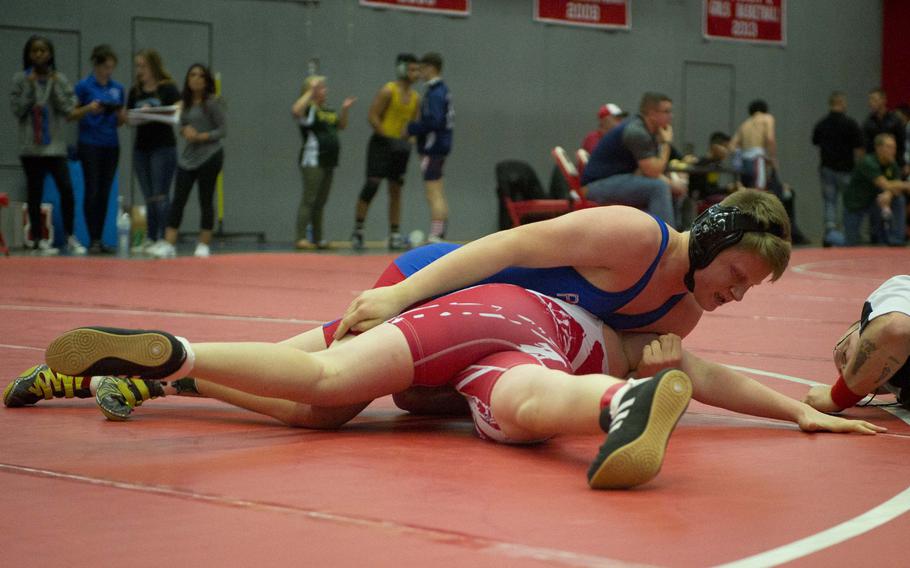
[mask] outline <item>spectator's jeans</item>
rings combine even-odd
[[[844,209],[844,228],[847,246],[855,246],[863,244],[860,233],[864,220],[868,215],[869,219],[870,235],[876,235],[879,242],[883,242],[883,225],[882,221],[881,210],[877,203],[873,201],[873,203],[864,209],[854,210]]]
[[[147,238],[152,241],[163,239],[168,213],[170,188],[176,168],[177,161],[176,146],[165,146],[150,151],[134,150],[133,159],[134,170],[146,203],[147,213]]]
[[[311,167],[301,167],[303,182],[303,194],[298,211],[297,230],[297,241],[306,240],[306,231],[307,225],[312,225],[313,243],[318,244],[322,241],[323,233],[323,212],[331,187],[334,170],[333,168]]]
[[[675,226],[674,211],[674,206],[669,185],[664,180],[633,174],[620,174],[594,181],[587,184],[587,199],[602,204],[622,204],[645,210],[663,220],[670,225]]]
[[[821,183],[824,212],[825,231],[836,229],[838,226],[837,207],[841,196],[849,184],[851,175],[851,172],[841,172],[824,167],[820,167],[819,171]]]
[[[78,153],[82,166],[84,181],[84,210],[91,243],[100,242],[107,214],[110,193],[115,175],[119,158],[119,146],[108,147],[84,144],[79,143]]]
[[[907,198],[905,193],[893,198],[891,204],[892,217],[890,221],[890,226],[886,236],[886,243],[893,246],[903,246],[906,242],[906,231],[907,215],[906,211],[907,205]]]

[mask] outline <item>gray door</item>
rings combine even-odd
[[[715,131],[722,131],[732,136],[733,132],[735,73],[733,65],[687,61],[684,64],[683,82],[682,121],[678,115],[675,123],[682,126],[681,132],[675,135],[677,149],[684,152],[690,151],[700,156],[707,152],[709,136]]]

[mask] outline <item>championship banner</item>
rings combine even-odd
[[[534,0],[534,20],[547,23],[608,29],[630,29],[630,6],[631,0]]]
[[[786,41],[786,32],[785,21],[786,9],[785,0],[704,0],[703,34],[705,38],[784,45]]]
[[[470,15],[470,0],[360,0],[360,5],[365,7],[394,9],[465,17]]]

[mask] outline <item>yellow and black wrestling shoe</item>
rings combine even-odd
[[[49,400],[55,398],[91,398],[90,383],[91,377],[72,376],[56,373],[43,363],[32,367],[25,371],[7,385],[3,393],[4,406],[12,408],[33,405],[42,400]]]
[[[165,396],[162,383],[154,380],[126,379],[109,376],[99,377],[95,398],[99,408],[106,418],[113,421],[124,421],[128,419],[135,407],[139,406],[146,400]]]

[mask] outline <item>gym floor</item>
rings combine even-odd
[[[887,434],[872,436],[801,433],[793,424],[729,413],[693,401],[671,440],[662,472],[654,481],[630,491],[598,492],[588,489],[584,474],[603,437],[563,437],[532,448],[503,446],[475,439],[468,419],[413,417],[396,409],[388,397],[376,401],[351,423],[338,431],[294,430],[261,416],[211,400],[170,397],[146,402],[127,423],[106,422],[91,400],[59,399],[20,409],[0,409],[0,545],[3,566],[135,566],[684,566],[905,566],[910,504],[910,413],[889,405],[855,408],[845,414],[889,427]],[[387,254],[298,254],[239,247],[230,252],[216,246],[212,258],[137,262],[131,259],[15,256],[0,259],[0,383],[42,360],[44,347],[60,332],[82,325],[160,328],[197,340],[280,340],[338,316],[359,291],[369,286],[392,257]],[[743,302],[709,313],[684,344],[698,355],[733,366],[786,395],[801,398],[811,382],[833,382],[831,348],[844,329],[858,317],[865,297],[889,276],[909,270],[906,249],[798,249],[781,281],[753,289]],[[888,396],[875,399],[873,406],[894,401]]]

